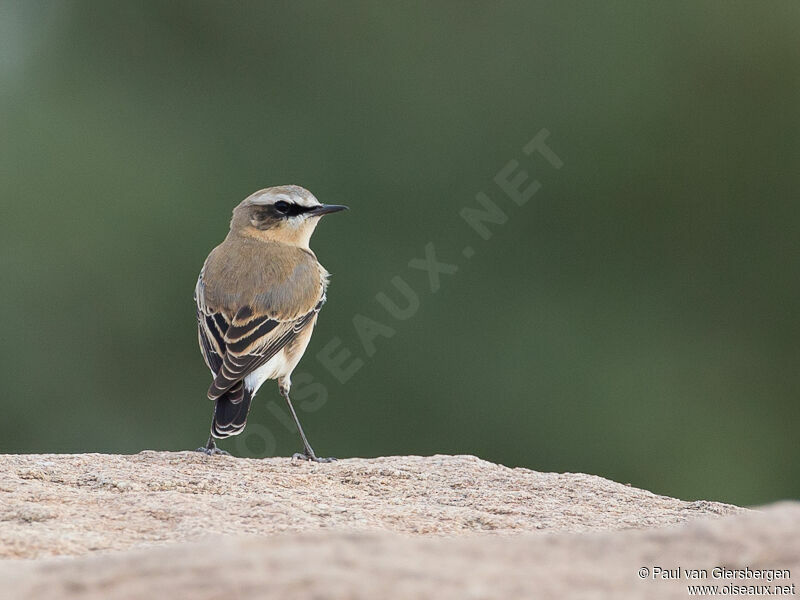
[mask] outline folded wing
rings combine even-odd
[[[294,319],[283,320],[251,306],[241,306],[231,318],[221,310],[216,310],[204,303],[202,273],[195,294],[197,305],[198,335],[201,349],[206,363],[214,376],[214,380],[208,390],[208,398],[215,401],[230,391],[242,389],[238,384],[251,373],[266,363],[297,337],[304,328],[310,326],[325,301],[324,291],[320,289],[321,296],[315,306],[308,312]],[[241,401],[243,394],[229,394],[230,401],[235,404]]]

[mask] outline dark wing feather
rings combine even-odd
[[[222,325],[211,315],[204,314],[198,305],[197,311],[198,333],[199,342],[203,357],[208,367],[214,375],[218,372],[223,362],[223,358],[225,351],[224,335],[227,329],[227,324],[222,319]]]
[[[226,349],[221,368],[217,371],[214,381],[208,391],[208,397],[213,400],[219,398],[249,374],[265,364],[289,343],[296,338],[301,331],[312,322],[324,302],[324,297],[312,311],[296,319],[289,321],[280,321],[265,315],[252,317],[252,310],[248,307],[241,309],[233,319],[224,337]]]

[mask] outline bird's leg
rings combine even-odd
[[[279,385],[280,392],[287,402],[291,414],[293,418],[305,448],[303,453],[295,453],[291,458],[319,462],[331,462],[337,460],[331,457],[327,458],[321,458],[317,457],[309,443],[303,430],[289,396],[289,389],[283,385]]]
[[[201,447],[196,449],[197,452],[202,452],[210,456],[213,455],[223,455],[230,456],[230,453],[217,447],[214,441],[213,436],[210,435],[205,447]]]

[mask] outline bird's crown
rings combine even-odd
[[[284,185],[265,188],[254,193],[247,197],[239,206],[268,205],[275,205],[280,202],[284,202],[288,204],[294,204],[306,208],[313,208],[321,204],[312,193],[303,187],[295,185]]]

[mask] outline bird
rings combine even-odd
[[[343,205],[321,204],[309,190],[295,185],[284,185],[262,189],[250,195],[233,209],[229,232],[223,242],[210,252],[200,272],[194,292],[200,350],[213,378],[207,393],[214,406],[210,435],[206,445],[196,449],[209,455],[229,453],[217,447],[215,440],[240,434],[244,429],[253,398],[265,380],[277,380],[279,394],[285,399],[303,444],[303,451],[293,457],[316,462],[330,462],[333,458],[319,458],[309,443],[290,399],[291,375],[306,350],[319,313],[326,300],[329,275],[309,246],[310,239],[322,216],[349,209]]]

